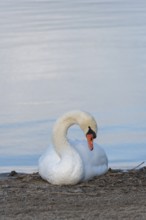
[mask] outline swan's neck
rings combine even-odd
[[[73,152],[73,150],[69,143],[68,139],[67,138],[67,132],[70,126],[71,126],[74,124],[75,124],[79,125],[82,131],[86,134],[89,128],[87,127],[90,126],[96,133],[97,129],[97,125],[96,122],[92,116],[85,112],[77,111],[73,111],[75,112],[70,112],[66,114],[58,120],[54,126],[53,133],[53,144],[56,151],[60,156],[64,151],[68,152],[67,151]]]
[[[70,127],[75,124],[78,124],[79,126],[78,117],[68,116],[60,118],[56,123],[54,126],[53,131],[53,144],[56,151],[60,156],[64,151],[66,152],[72,149],[71,148],[71,147],[67,138],[67,132],[69,128]]]

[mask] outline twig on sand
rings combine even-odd
[[[131,171],[134,170],[139,167],[146,162],[144,161],[135,167],[131,169]]]

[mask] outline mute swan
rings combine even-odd
[[[103,149],[96,144],[95,143],[93,149],[93,139],[96,138],[97,126],[95,119],[87,112],[79,111],[72,111],[67,113],[57,120],[55,124],[53,129],[53,133],[52,137],[53,147],[48,148],[46,152],[40,157],[39,162],[39,173],[41,177],[47,181],[52,184],[61,185],[73,184],[90,179],[95,176],[103,175],[108,169],[108,162],[107,157]],[[67,134],[68,128],[74,124],[78,124],[83,131],[88,141],[82,140],[84,141],[68,141]]]

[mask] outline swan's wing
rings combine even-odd
[[[85,175],[85,179],[89,179],[93,177],[93,176],[97,176],[103,174],[107,171],[108,167],[108,160],[104,150],[100,146],[95,143],[94,142],[94,147],[93,151],[90,150],[86,141],[85,140],[81,141],[75,140],[77,141],[71,141],[71,144],[76,150],[79,154],[82,159],[83,163],[84,163]]]
[[[73,140],[75,141],[70,140],[71,145],[79,154],[85,165],[86,165],[90,163],[90,158],[91,160],[90,156],[92,155],[92,151],[90,151],[86,141],[84,140]]]
[[[74,141],[70,141],[70,142],[72,146],[73,147],[74,147],[81,157],[82,159],[85,163],[86,164],[90,164],[94,166],[104,164],[102,163],[107,163],[107,157],[104,150],[100,146],[95,143],[94,142],[94,147],[93,151],[90,150],[86,141],[85,140],[79,141],[80,140],[76,140]]]

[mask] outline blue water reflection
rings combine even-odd
[[[134,163],[145,161],[146,153],[145,147],[146,143],[146,71],[146,2],[142,0],[125,1],[121,0],[109,1],[94,0],[56,1],[47,0],[43,1],[24,0],[0,1],[0,98],[0,166],[30,166],[37,165],[37,159],[40,155],[50,143],[51,139],[51,131],[54,121],[64,112],[75,109],[82,109],[91,112],[98,122],[99,130],[97,142],[104,147],[109,157],[110,165],[115,164],[117,165],[122,163],[126,166],[129,162]],[[74,127],[70,133],[71,138],[83,138],[77,127]]]

